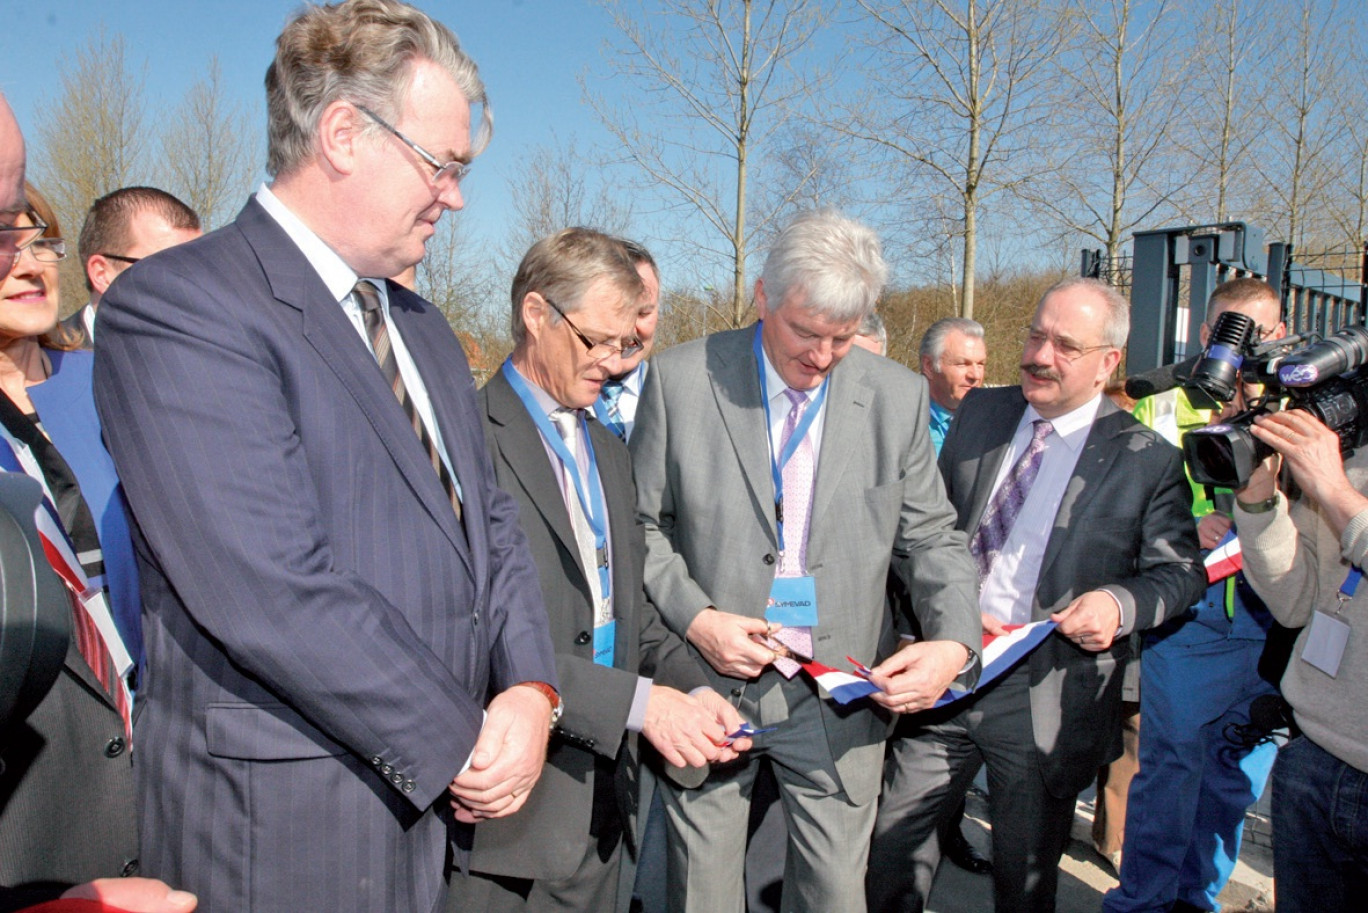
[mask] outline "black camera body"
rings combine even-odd
[[[1287,408],[1304,409],[1337,433],[1345,456],[1368,441],[1368,330],[1361,326],[1348,327],[1331,337],[1300,336],[1256,345],[1254,322],[1246,316],[1229,310],[1218,317],[1208,344],[1182,384],[1198,406],[1229,403],[1240,377],[1263,384],[1266,393],[1247,410],[1224,422],[1188,432],[1183,439],[1184,457],[1191,477],[1198,483],[1233,489],[1243,488],[1257,464],[1273,452],[1248,430],[1257,416],[1277,411],[1285,398]]]

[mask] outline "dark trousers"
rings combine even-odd
[[[1048,790],[1040,770],[1033,735],[1029,697],[1029,666],[1024,664],[976,697],[965,710],[898,735],[890,742],[867,879],[869,913],[919,913],[924,910],[940,855],[926,848],[941,821],[952,812],[981,767],[986,765],[991,819],[995,909],[1000,913],[1053,913],[1059,863],[1069,839],[1076,796],[1056,797]]]
[[[1357,909],[1368,894],[1368,773],[1349,766],[1303,735],[1287,744],[1280,752],[1273,770],[1272,820],[1278,913],[1319,913]]]

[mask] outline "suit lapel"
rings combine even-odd
[[[253,199],[239,217],[238,225],[257,256],[277,300],[302,312],[303,335],[354,400],[425,509],[451,541],[467,568],[471,566],[470,551],[441,485],[403,411],[380,372],[372,354],[312,266],[276,222]],[[430,368],[423,374],[425,383],[440,370]],[[405,344],[420,332],[404,334]]]
[[[817,462],[811,519],[808,527],[810,540],[813,531],[825,528],[822,519],[853,451],[870,439],[866,427],[869,406],[873,398],[873,391],[865,383],[863,370],[839,366],[831,372],[823,422],[822,444]]]
[[[1061,501],[1043,557],[1038,579],[1045,580],[1074,524],[1088,515],[1089,508],[1120,451],[1116,441],[1117,423],[1107,418],[1119,410],[1110,400],[1104,396]]]
[[[718,411],[751,495],[765,517],[773,539],[777,545],[774,509],[775,497],[770,449],[758,372],[751,344],[753,328],[711,337],[709,341],[708,370]]]
[[[972,488],[974,495],[965,529],[972,539],[983,513],[986,509],[995,481],[1021,418],[1026,408],[1026,401],[1019,394],[1000,411],[1000,416],[989,416],[986,429],[982,429],[984,448],[982,457],[978,461]]]
[[[546,451],[544,443],[525,407],[501,372],[495,372],[486,387],[487,412],[494,427],[500,453],[563,548],[575,559],[575,566],[579,567],[579,550],[562,493]]]

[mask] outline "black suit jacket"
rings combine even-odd
[[[687,692],[708,682],[681,640],[668,630],[643,592],[644,533],[635,513],[635,490],[626,446],[595,420],[589,422],[590,436],[603,486],[611,536],[611,564],[617,632],[613,668],[593,663],[591,599],[567,509],[541,437],[518,396],[501,373],[496,373],[480,394],[487,441],[498,484],[514,496],[542,584],[566,711],[549,750],[547,766],[523,809],[511,817],[477,825],[470,868],[486,873],[536,879],[562,879],[571,876],[587,851],[597,758],[614,761],[618,805],[629,840],[635,815],[639,759],[637,736],[624,731],[639,675]]]
[[[1199,599],[1206,583],[1191,513],[1191,495],[1178,450],[1104,397],[1055,517],[1036,584],[1031,620],[1043,620],[1086,592],[1101,588],[1111,592],[1123,606],[1124,635],[1152,627]],[[1050,638],[1030,656],[1032,726],[1047,785],[1056,796],[1074,795],[1089,783],[1100,765],[1117,756],[1123,670],[1132,652],[1128,636],[1118,636],[1110,650],[1094,654],[1057,635]],[[948,495],[957,512],[959,528],[972,535],[986,507],[996,476],[1027,404],[1018,387],[972,390],[956,414],[939,457]]]

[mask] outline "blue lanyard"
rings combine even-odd
[[[569,472],[579,500],[594,536],[598,572],[602,597],[606,600],[611,597],[611,576],[609,572],[604,502],[602,484],[597,469],[596,458],[585,419],[580,417],[580,431],[588,459],[588,497],[585,491],[585,481],[577,460],[556,428],[533,395],[527,382],[514,367],[510,359],[503,363],[501,371],[518,396],[536,427]]]
[[[1362,570],[1356,565],[1352,565],[1344,581],[1339,590],[1340,601],[1344,602],[1352,599],[1363,576]]]
[[[775,496],[776,526],[779,553],[783,554],[785,550],[784,534],[783,495],[782,470],[806,436],[823,404],[830,378],[825,379],[816,397],[812,400],[776,461],[774,453],[770,407],[761,337],[762,322],[758,321],[753,338],[753,346],[765,414],[765,424]]]

